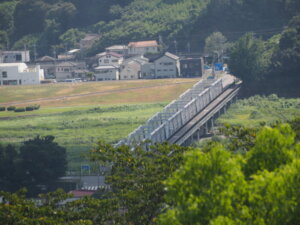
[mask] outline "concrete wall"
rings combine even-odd
[[[0,84],[3,85],[23,85],[40,84],[40,80],[44,80],[44,71],[39,67],[41,66],[30,67],[26,67],[28,66],[24,63],[17,63],[19,64],[13,63],[10,63],[6,64],[0,64]]]

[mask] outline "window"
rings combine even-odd
[[[117,61],[119,60],[116,59],[112,60],[112,62],[119,62]]]
[[[109,60],[108,59],[104,59],[104,63],[109,63]]]
[[[2,73],[2,77],[5,78],[7,78],[7,71],[3,71]]]
[[[163,64],[165,65],[173,65],[173,62],[167,62],[165,63]]]
[[[69,72],[69,69],[68,68],[64,68],[64,72]]]
[[[22,55],[21,54],[17,54],[16,57],[16,61],[22,61]]]

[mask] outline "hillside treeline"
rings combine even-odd
[[[37,50],[39,56],[46,54],[52,55],[54,50],[58,53],[74,47],[80,38],[86,33],[99,33],[103,37],[88,54],[93,54],[112,44],[125,44],[133,40],[160,39],[165,47],[171,50],[186,51],[188,42],[192,50],[202,50],[205,38],[214,31],[220,31],[231,41],[235,40],[248,31],[253,31],[264,37],[269,37],[280,32],[293,15],[300,11],[299,0],[265,0],[261,1],[239,0],[156,0],[149,1],[145,0],[87,0],[83,1],[77,0],[17,0],[5,1],[1,0],[0,5],[0,43],[1,49],[23,49],[26,44],[26,49]]]

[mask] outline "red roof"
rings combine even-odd
[[[157,47],[158,45],[156,40],[152,40],[150,41],[146,41],[134,42],[130,42],[128,45],[128,47]]]

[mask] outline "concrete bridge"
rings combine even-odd
[[[162,111],[157,113],[153,116],[144,124],[128,135],[127,139],[118,142],[117,147],[123,144],[131,146],[134,146],[142,143],[146,150],[150,144],[157,143],[168,142],[172,144],[189,145],[192,141],[200,138],[210,133],[214,126],[214,120],[222,113],[226,111],[226,107],[234,100],[240,88],[240,82],[237,82],[236,78],[230,75],[224,75],[218,79],[202,79],[191,88],[178,97],[178,99],[173,101],[165,107]]]

